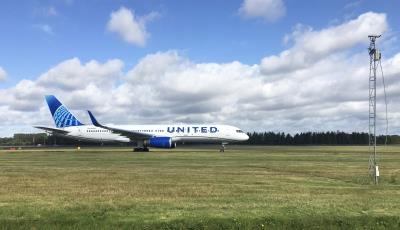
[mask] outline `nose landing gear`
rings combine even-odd
[[[225,152],[225,143],[222,143],[220,148],[219,152]]]

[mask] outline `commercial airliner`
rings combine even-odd
[[[134,142],[138,145],[134,147],[134,151],[149,151],[149,147],[162,148],[175,148],[177,142],[190,143],[221,143],[221,151],[224,151],[224,146],[229,143],[248,140],[248,135],[238,128],[233,126],[223,125],[203,125],[199,124],[185,125],[104,125],[100,124],[92,113],[88,111],[92,124],[86,125],[81,122],[53,95],[46,95],[45,98],[55,123],[56,127],[35,126],[33,127],[44,130],[49,133],[60,136],[71,138],[79,141],[83,140],[103,143],[108,142]]]

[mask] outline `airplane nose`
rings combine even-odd
[[[250,138],[249,137],[247,134],[244,134],[244,141],[246,141]]]

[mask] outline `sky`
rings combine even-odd
[[[389,134],[400,134],[400,47],[399,42],[400,24],[400,1],[346,0],[327,1],[313,0],[255,0],[171,1],[151,0],[146,1],[106,0],[41,0],[5,1],[0,2],[0,137],[10,136],[18,132],[38,132],[32,125],[55,125],[43,97],[47,94],[55,94],[83,123],[90,123],[86,110],[91,109],[101,122],[109,124],[135,124],[206,123],[235,125],[246,131],[270,131],[292,133],[310,131],[368,131],[368,92],[369,58],[367,51],[369,34],[382,34],[377,44],[381,51],[388,103]],[[385,128],[384,97],[381,76],[379,76],[377,89],[378,132],[383,133]]]

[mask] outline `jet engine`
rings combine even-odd
[[[151,147],[162,148],[174,148],[176,147],[176,143],[172,142],[172,138],[170,137],[152,137],[154,138],[150,138],[146,144]]]

